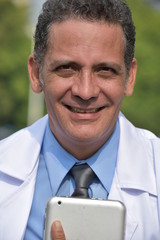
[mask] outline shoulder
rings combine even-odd
[[[42,144],[46,127],[48,119],[47,115],[46,117],[43,118],[39,120],[32,125],[21,130],[15,133],[9,137],[5,139],[0,142],[0,172],[5,173],[5,176],[11,176],[17,179],[24,180],[31,173],[34,168],[38,159]]]
[[[48,115],[45,116],[34,123],[32,125],[22,129],[14,133],[10,136],[0,141],[0,150],[1,152],[5,152],[6,148],[8,151],[8,147],[9,145],[14,146],[18,144],[23,145],[27,144],[25,143],[30,141],[33,142],[37,142],[37,143],[42,141],[45,130],[47,123],[48,119]]]
[[[160,139],[153,133],[147,130],[138,128],[134,126],[131,122],[126,119],[124,115],[120,113],[119,117],[120,127],[120,135],[119,148],[117,164],[117,170],[119,179],[121,179],[121,184],[124,185],[127,181],[129,184],[129,188],[131,188],[138,189],[149,192],[149,193],[157,195],[156,182],[157,175],[154,170],[158,171],[160,163],[159,158],[160,160]],[[157,160],[159,164],[155,166]],[[143,181],[141,180],[143,175]],[[143,171],[145,167],[145,172]]]
[[[121,112],[119,115],[119,119],[121,128],[125,129],[125,130],[129,131],[130,134],[135,134],[141,138],[150,140],[155,140],[160,141],[160,138],[159,138],[152,132],[146,129],[139,128],[134,126]]]

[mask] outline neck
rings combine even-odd
[[[107,141],[110,137],[113,131],[111,131],[110,134],[104,135],[104,137],[101,136],[100,138],[97,137],[96,139],[88,140],[84,141],[84,140],[70,139],[70,141],[69,142],[68,139],[61,138],[64,140],[62,141],[58,139],[57,140],[64,149],[77,159],[80,160],[85,160],[90,157],[98,151]]]

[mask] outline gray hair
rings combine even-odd
[[[135,27],[132,19],[132,15],[130,10],[127,4],[122,0],[47,0],[43,5],[42,11],[39,16],[34,38],[35,38],[34,53],[35,57],[35,61],[42,66],[44,58],[48,48],[48,41],[50,30],[51,25],[56,22],[62,22],[69,19],[78,19],[95,22],[96,21],[103,21],[110,24],[119,24],[122,28],[124,34],[125,44],[125,48],[124,59],[126,67],[128,74],[134,56],[135,44]]]

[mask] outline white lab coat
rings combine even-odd
[[[160,173],[160,141],[155,135],[148,131],[135,128],[121,113],[119,117],[120,123],[120,139],[117,163],[115,174],[110,192],[109,199],[121,200],[125,204],[127,211],[126,229],[125,240],[160,240],[160,218],[158,200],[160,196],[160,190],[157,186],[160,181],[160,176],[155,174],[156,171],[155,166],[157,165],[157,173]],[[19,240],[23,239],[32,202],[39,158],[39,154],[41,147],[48,117],[46,116],[29,127],[21,130],[4,140],[0,144],[0,240]]]

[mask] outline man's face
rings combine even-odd
[[[77,20],[70,20],[60,23],[56,23],[52,25],[49,37],[49,47],[45,56],[41,74],[44,84],[43,88],[51,129],[58,141],[70,152],[77,157],[73,150],[79,146],[83,147],[87,146],[90,150],[89,154],[93,154],[98,148],[104,144],[111,134],[114,128],[124,95],[131,95],[134,86],[135,74],[131,72],[131,76],[126,85],[126,69],[124,61],[124,39],[122,30],[119,25],[110,25],[100,22],[88,22]],[[132,64],[134,69],[135,64]]]

